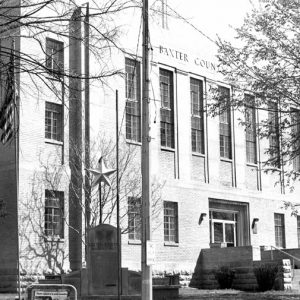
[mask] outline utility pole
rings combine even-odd
[[[151,189],[150,172],[150,144],[151,140],[150,135],[149,106],[149,35],[148,12],[148,0],[143,0],[143,8],[142,12],[143,18],[143,51],[142,74],[143,83],[142,86],[142,156],[141,154],[142,162],[142,252],[141,256],[142,264],[142,300],[152,300],[152,266],[147,264],[147,245],[151,240],[151,194],[150,187]]]

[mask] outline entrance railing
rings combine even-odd
[[[273,253],[273,249],[274,249],[286,255],[291,258],[292,258],[293,276],[294,278],[294,270],[295,264],[295,260],[299,262],[300,262],[300,258],[297,257],[279,248],[275,246],[271,245],[270,248],[271,246],[271,260],[274,260]]]

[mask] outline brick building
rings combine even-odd
[[[299,248],[300,217],[291,216],[290,211],[283,208],[283,201],[297,201],[297,185],[293,193],[285,189],[282,168],[272,174],[265,174],[263,163],[266,159],[265,149],[269,146],[269,140],[258,140],[256,133],[258,120],[269,119],[277,122],[278,116],[254,110],[248,111],[250,125],[247,129],[238,122],[245,117],[242,113],[229,108],[219,116],[211,117],[206,110],[211,85],[219,86],[226,100],[232,95],[232,87],[225,82],[218,71],[215,44],[180,18],[172,16],[164,1],[153,4],[151,11],[151,129],[151,172],[153,181],[159,183],[160,188],[153,221],[153,240],[156,246],[156,261],[153,272],[183,272],[192,275],[201,249],[220,246],[233,247],[271,245],[284,248]],[[83,155],[78,158],[78,153],[84,153],[84,105],[86,100],[84,92],[84,79],[70,79],[67,91],[60,82],[51,81],[52,87],[48,87],[42,82],[37,82],[37,89],[33,88],[28,74],[21,73],[18,79],[20,106],[19,149],[16,161],[13,144],[0,146],[0,203],[7,216],[0,219],[0,234],[2,245],[0,249],[0,289],[10,290],[17,275],[17,206],[19,213],[19,234],[21,270],[23,274],[40,276],[48,272],[60,273],[80,269],[84,263],[85,206],[82,185],[84,176]],[[141,37],[139,31],[140,11],[137,7],[114,15],[121,25],[120,48],[112,49],[106,63],[113,69],[121,70],[122,74],[108,78],[105,86],[98,82],[90,82],[90,127],[91,141],[100,142],[99,137],[104,135],[115,142],[115,89],[119,91],[120,138],[123,151],[133,153],[130,164],[139,166],[141,142]],[[40,58],[50,69],[60,65],[76,74],[84,74],[83,46],[71,37],[83,32],[83,21],[75,18],[69,25],[72,29],[70,39],[61,38],[52,32],[43,33],[44,54],[34,41],[22,38],[16,43],[23,52]],[[122,236],[122,266],[135,270],[140,270],[140,251],[139,202],[138,192],[127,193],[125,178],[123,184],[121,208],[125,215],[122,220],[121,228],[130,228]],[[91,57],[91,68],[102,67]],[[201,11],[197,17],[205,19],[206,11]],[[16,183],[16,164],[19,171],[19,179]],[[114,212],[109,221],[115,226]],[[293,166],[299,169],[299,160]],[[99,155],[99,148],[92,155]],[[221,13],[217,9],[215,19]],[[184,7],[177,5],[179,11]]]

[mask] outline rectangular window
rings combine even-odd
[[[171,202],[165,201],[164,204],[164,241],[178,243],[178,204],[175,202]]]
[[[161,146],[172,148],[174,148],[174,109],[173,86],[173,73],[164,69],[160,69],[160,86],[161,108]]]
[[[293,156],[293,170],[296,172],[300,172],[300,126],[300,110],[296,109],[292,109],[292,130],[293,144],[293,148],[292,150],[294,155]]]
[[[278,107],[277,103],[271,102],[268,103],[269,135],[269,146],[270,160],[271,164],[275,167],[280,168],[281,164],[280,159],[280,141],[279,122],[278,111]]]
[[[221,100],[219,121],[220,131],[220,154],[221,158],[226,158],[231,159],[232,157],[232,153],[231,122],[231,118],[230,97],[230,92],[228,88],[223,87],[219,87],[219,89]]]
[[[64,43],[53,39],[47,38],[46,39],[46,67],[48,71],[58,76],[62,74],[64,70]]]
[[[62,141],[63,134],[62,119],[62,105],[48,102],[45,103],[46,106],[45,109],[45,138],[60,141]]]
[[[203,114],[204,116],[203,107],[203,81],[191,78],[190,81],[191,106],[191,133],[192,151],[203,154],[205,153],[204,142],[204,119]]]
[[[128,238],[131,240],[141,240],[141,198],[128,197]]]
[[[275,228],[275,243],[276,247],[285,248],[285,226],[284,215],[282,214],[276,213],[274,214]]]
[[[141,107],[140,84],[140,64],[138,61],[126,58],[125,61],[125,70],[126,78],[125,76],[126,99],[126,139],[138,142],[142,141],[141,140]]]
[[[245,95],[245,99],[249,106],[248,105],[245,109],[245,113],[246,133],[246,155],[247,163],[257,164],[257,145],[256,124],[256,117],[255,100],[254,96],[249,95]]]
[[[46,190],[45,193],[45,235],[48,236],[56,236],[62,238],[64,237],[64,228],[63,224],[64,212],[64,196],[63,192]]]
[[[297,216],[297,230],[298,244],[298,248],[300,248],[300,216]]]

